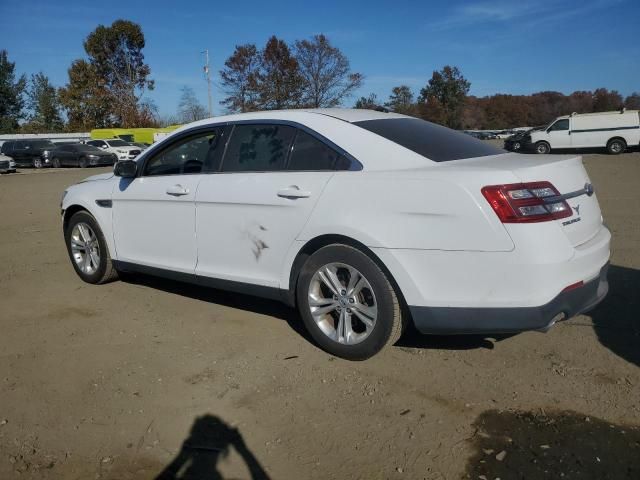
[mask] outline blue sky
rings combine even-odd
[[[182,85],[192,86],[206,106],[206,85],[202,71],[204,48],[210,49],[214,79],[214,114],[222,112],[218,103],[222,95],[216,75],[237,44],[254,43],[261,47],[272,33],[289,42],[322,32],[349,57],[354,70],[365,74],[365,84],[356,96],[375,93],[384,101],[393,85],[408,84],[417,93],[430,77],[433,70],[449,64],[458,66],[471,83],[471,94],[482,96],[497,93],[525,94],[543,90],[554,90],[569,93],[575,90],[591,90],[601,86],[619,90],[624,96],[640,89],[640,0],[553,1],[535,0],[492,0],[476,2],[402,2],[350,1],[296,2],[173,0],[144,2],[112,0],[107,2],[2,0],[0,4],[0,48],[6,48],[19,73],[45,72],[56,86],[65,85],[70,62],[84,55],[82,40],[99,24],[107,25],[119,17],[141,23],[146,39],[145,55],[157,88],[148,94],[163,115],[175,113]],[[348,107],[354,103],[355,97],[344,102]]]

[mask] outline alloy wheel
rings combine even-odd
[[[70,246],[73,258],[78,268],[84,273],[90,275],[96,272],[100,264],[100,251],[98,239],[95,233],[87,223],[79,222],[73,228],[70,237]]]
[[[341,344],[352,345],[359,343],[366,339],[374,329],[378,312],[376,298],[370,283],[358,270],[351,266],[341,263],[330,263],[319,268],[312,277],[308,292],[308,302],[312,317],[319,328],[326,336]]]

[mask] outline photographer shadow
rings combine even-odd
[[[172,462],[157,476],[155,480],[224,480],[218,468],[219,461],[227,457],[232,447],[243,460],[250,473],[250,478],[254,480],[268,480],[269,476],[248,447],[239,431],[229,426],[217,416],[207,414],[197,418],[193,425],[188,438],[184,441],[180,451]]]

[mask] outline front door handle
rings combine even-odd
[[[280,197],[292,199],[303,198],[307,198],[311,196],[311,192],[309,191],[302,190],[296,185],[291,185],[291,186],[281,189],[276,193]]]
[[[181,185],[179,183],[168,188],[166,192],[168,195],[177,196],[183,196],[189,194],[189,190]]]

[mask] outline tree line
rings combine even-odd
[[[588,113],[617,110],[621,108],[640,109],[640,93],[635,92],[625,98],[617,91],[600,88],[593,91],[576,91],[568,95],[553,91],[545,91],[527,95],[496,94],[484,97],[469,96],[470,83],[462,74],[457,67],[445,66],[442,70],[433,72],[432,77],[416,97],[410,86],[404,85],[393,87],[387,101],[381,100],[374,94],[356,100],[356,108],[385,108],[395,112],[410,115],[458,129],[497,130],[516,127],[546,125],[556,117],[572,113]]]
[[[145,38],[141,26],[128,20],[116,20],[110,26],[99,25],[83,42],[86,57],[74,60],[68,70],[68,82],[57,89],[43,72],[18,76],[6,50],[0,50],[0,133],[42,133],[60,131],[87,131],[94,128],[154,126],[195,121],[207,117],[208,111],[200,104],[192,87],[183,86],[176,115],[160,118],[155,105],[143,95],[154,88],[151,70],[144,57]],[[352,70],[347,56],[323,34],[289,44],[273,35],[261,49],[254,44],[237,45],[218,73],[224,96],[219,102],[228,113],[290,108],[315,108],[340,106],[364,85],[364,76]],[[502,129],[510,127],[545,124],[557,116],[573,112],[581,113],[614,110],[619,108],[640,109],[640,94],[634,93],[625,99],[617,92],[601,88],[594,91],[578,91],[568,95],[550,91],[524,95],[499,94],[480,98],[469,95],[471,84],[456,66],[446,66],[434,73],[417,95],[406,85],[395,86],[386,100],[378,99],[374,93],[355,102],[354,108],[384,108],[460,129]]]

